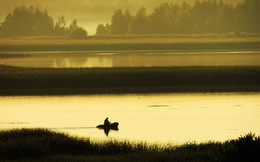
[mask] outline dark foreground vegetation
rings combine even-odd
[[[68,69],[64,68],[59,69],[49,68],[29,68],[5,66],[1,65],[0,68],[0,95],[33,95],[56,94],[83,94],[106,93],[156,93],[179,92],[260,92],[260,66],[219,67],[148,67],[126,68],[72,68]]]
[[[119,141],[115,140],[100,142],[93,141],[87,138],[83,138],[73,137],[66,134],[52,131],[45,129],[16,129],[12,130],[6,130],[0,131],[0,160],[6,161],[13,160],[36,161],[124,161],[201,161],[260,161],[260,137],[250,133],[237,139],[227,141],[222,143],[218,142],[210,142],[197,144],[196,142],[192,143],[187,143],[179,146],[169,145],[149,144],[142,142]]]

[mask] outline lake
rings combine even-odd
[[[64,132],[82,137],[88,137],[99,140],[114,139],[127,139],[137,141],[143,141],[165,143],[171,142],[177,144],[196,141],[199,142],[205,142],[210,140],[223,141],[229,139],[236,138],[250,132],[260,135],[260,93],[179,93],[175,94],[159,94],[137,95],[108,95],[54,96],[24,96],[0,97],[0,129],[41,127]],[[98,124],[102,124],[107,116],[111,122],[119,121],[119,131],[111,131],[107,137],[103,131],[95,128]]]
[[[40,67],[63,68],[69,68],[104,67],[141,67],[164,66],[251,66],[260,66],[260,51],[165,51],[127,51],[105,52],[76,51],[71,51],[63,52],[65,51],[42,52],[5,52],[0,53],[0,64],[7,65],[29,67]]]

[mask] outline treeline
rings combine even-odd
[[[260,13],[260,0],[246,0],[236,6],[224,3],[222,0],[217,1],[215,0],[207,0],[201,1],[197,0],[193,7],[183,1],[182,5],[164,3],[155,8],[149,15],[144,7],[140,8],[135,14],[131,14],[128,10],[124,12],[120,9],[116,10],[113,15],[110,24],[98,24],[96,31],[96,35],[113,35],[136,34],[186,34],[209,33],[225,33],[234,32],[238,34],[241,32],[252,33],[260,33],[260,23],[259,19]]]
[[[21,6],[15,8],[12,13],[8,14],[3,22],[0,26],[0,35],[1,37],[24,36],[39,36],[43,35],[47,36],[52,35],[63,36],[67,35],[71,37],[72,38],[83,38],[87,36],[87,34],[86,30],[81,27],[80,28],[77,24],[77,20],[75,18],[67,28],[66,23],[64,16],[59,17],[57,22],[54,22],[53,18],[52,17],[48,15],[47,11],[41,11],[37,8],[34,8],[33,6],[26,8],[25,6]]]
[[[128,10],[122,11],[121,9],[115,10],[110,23],[106,24],[98,24],[96,31],[96,35],[107,35],[146,34],[192,34],[215,33],[228,33],[233,32],[238,34],[242,32],[249,33],[260,33],[260,23],[259,19],[260,13],[260,0],[245,0],[241,3],[235,6],[225,3],[221,0],[196,0],[195,4],[192,6],[184,2],[181,5],[169,3],[164,3],[157,7],[150,13],[148,14],[145,8],[141,7],[135,14],[131,14]],[[72,38],[85,38],[87,34],[86,30],[78,26],[76,18],[67,26],[64,16],[59,17],[55,23],[52,17],[48,15],[47,11],[40,11],[39,9],[32,6],[31,7],[19,6],[14,9],[11,13],[6,16],[0,27],[0,37],[31,36],[39,36],[43,35],[50,36],[69,36]]]

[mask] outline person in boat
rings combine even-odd
[[[108,116],[104,121],[104,125],[106,126],[110,125],[110,122],[108,120]]]

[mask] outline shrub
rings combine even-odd
[[[81,39],[86,38],[87,34],[87,31],[84,29],[80,27],[77,27],[71,31],[70,36],[71,38],[76,39]]]

